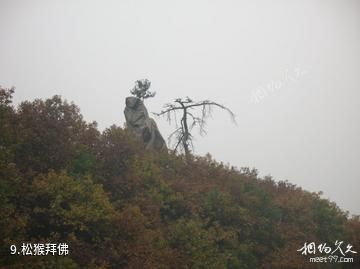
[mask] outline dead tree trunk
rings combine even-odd
[[[173,139],[175,140],[174,147],[174,152],[178,152],[180,148],[184,153],[187,158],[190,155],[191,151],[194,147],[192,141],[193,141],[193,137],[191,133],[194,127],[198,127],[201,135],[205,134],[205,126],[206,120],[211,114],[212,107],[218,107],[222,109],[227,111],[230,115],[231,119],[235,122],[235,116],[233,112],[228,108],[215,102],[207,100],[195,102],[188,97],[184,99],[179,98],[175,100],[173,104],[166,104],[163,110],[159,113],[155,113],[155,115],[160,116],[166,115],[169,122],[171,122],[171,118],[175,119],[176,127],[175,131],[168,137],[169,145]],[[201,108],[201,116],[197,116],[193,113],[197,108]],[[177,121],[177,116],[176,116],[178,112],[182,112],[180,123],[180,125]]]

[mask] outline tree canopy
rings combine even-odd
[[[321,197],[320,193],[311,193],[286,181],[276,181],[270,177],[260,177],[255,169],[233,167],[216,161],[209,155],[203,157],[190,154],[187,162],[176,154],[145,151],[124,129],[114,125],[101,132],[97,130],[96,124],[85,122],[78,107],[57,96],[45,100],[25,101],[15,107],[12,103],[13,89],[0,89],[0,243],[1,247],[0,268],[100,268],[104,269],[127,268],[190,268],[194,269],[209,268],[251,269],[284,268],[319,268],[319,264],[311,263],[297,251],[306,242],[333,244],[335,240],[342,240],[353,245],[353,250],[360,251],[360,222],[358,216],[351,217],[334,204]],[[70,252],[68,256],[34,256],[10,255],[10,245],[16,245],[19,249],[22,243],[56,243],[67,242]],[[353,263],[336,263],[330,268],[359,268],[358,254],[354,255]]]
[[[135,86],[130,91],[131,94],[138,98],[142,100],[153,97],[156,95],[156,92],[150,92],[149,89],[151,86],[151,82],[147,79],[140,79],[142,80],[138,80],[135,82]]]

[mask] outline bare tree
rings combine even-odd
[[[164,105],[164,109],[159,113],[154,113],[155,115],[160,116],[166,116],[170,124],[172,118],[175,118],[176,130],[169,135],[168,140],[169,145],[174,141],[174,152],[181,150],[188,156],[193,148],[193,136],[191,133],[194,127],[198,127],[200,135],[206,134],[205,128],[206,120],[211,114],[213,107],[217,107],[227,111],[229,114],[233,122],[236,123],[235,118],[235,114],[228,108],[222,105],[212,101],[206,100],[200,101],[198,102],[194,101],[188,97],[184,99],[178,98],[173,103],[169,103]],[[178,122],[178,113],[182,114],[181,115],[180,124]],[[195,113],[197,109],[201,111],[199,116]]]
[[[150,92],[149,89],[151,85],[151,82],[147,79],[143,79],[141,80],[137,80],[133,89],[129,91],[131,92],[131,94],[140,99],[143,100],[147,98],[154,97],[156,93],[157,92]]]

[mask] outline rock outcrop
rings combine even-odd
[[[168,150],[167,149],[165,141],[159,131],[155,121],[149,117],[147,110],[142,100],[136,97],[126,97],[126,106],[124,112],[125,115],[127,128],[131,131],[138,140],[144,143],[146,149],[150,149],[158,151]]]

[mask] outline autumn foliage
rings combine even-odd
[[[336,240],[343,240],[353,245],[353,250],[360,251],[360,217],[350,217],[333,203],[321,198],[320,193],[310,193],[286,181],[275,182],[271,177],[260,178],[255,169],[239,169],[217,162],[209,155],[202,157],[192,155],[184,161],[184,157],[173,154],[146,152],[123,128],[112,126],[102,132],[97,131],[96,123],[85,122],[77,106],[64,100],[58,95],[46,100],[25,101],[16,107],[12,104],[13,89],[0,88],[0,243],[1,247],[0,268],[137,268],[141,269],[164,268],[220,269],[225,268],[237,269],[272,268],[359,268],[359,254],[353,255],[354,263],[326,265],[311,262],[297,251],[305,242],[332,243]],[[19,246],[25,242],[37,243],[67,242],[71,253],[66,257],[10,255],[9,247],[13,244]]]

